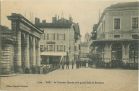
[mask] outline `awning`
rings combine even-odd
[[[68,54],[65,52],[41,52],[41,56],[66,56]]]

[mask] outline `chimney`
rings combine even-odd
[[[56,23],[57,21],[57,17],[52,17],[52,23]]]
[[[36,17],[35,18],[35,24],[39,24],[40,23],[40,19]]]
[[[45,24],[46,22],[46,20],[42,20],[42,23]]]
[[[71,22],[73,21],[73,20],[71,16],[69,18],[70,23]]]

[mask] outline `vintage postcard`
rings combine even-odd
[[[139,0],[0,0],[0,91],[138,91],[138,73],[139,51]]]

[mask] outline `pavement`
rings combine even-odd
[[[14,76],[8,77],[2,77],[0,80],[0,89],[3,91],[138,91],[138,70],[132,70],[114,69],[101,69],[85,68],[81,68],[79,69],[63,69],[65,70],[60,69],[53,71],[47,74],[19,74]]]
[[[5,75],[0,75],[0,77],[7,77],[16,76],[18,74],[9,74]]]

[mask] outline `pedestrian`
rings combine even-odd
[[[70,61],[66,60],[66,69],[69,69],[69,62]]]
[[[65,62],[63,60],[62,62],[61,66],[62,64],[62,69],[64,69]]]
[[[72,59],[72,70],[74,67],[74,61]]]
[[[76,67],[78,70],[79,66],[79,60],[77,60],[76,63]]]

